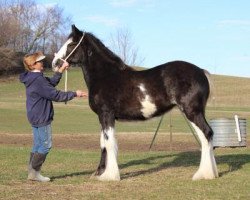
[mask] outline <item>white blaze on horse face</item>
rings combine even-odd
[[[69,45],[72,41],[73,42],[72,38],[69,38],[64,44],[58,52],[56,53],[54,58],[52,62],[52,68],[55,69],[56,67],[56,63],[58,59],[65,57],[67,50],[68,43]]]
[[[141,101],[142,108],[141,110],[142,114],[145,118],[149,118],[151,115],[155,113],[156,109],[156,105],[153,103],[152,102],[151,98],[147,93],[147,91],[144,85],[144,84],[141,83],[138,87],[139,87],[140,91],[144,94],[144,98]]]

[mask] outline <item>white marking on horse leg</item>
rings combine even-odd
[[[138,86],[141,91],[144,95],[144,97],[141,101],[142,108],[141,110],[142,114],[145,118],[149,118],[151,115],[155,113],[156,109],[156,106],[153,102],[152,104],[151,97],[145,92],[147,92],[145,87],[142,83]]]
[[[105,170],[98,179],[107,181],[110,180],[120,180],[120,175],[117,160],[118,148],[116,140],[114,136],[114,129],[115,128],[111,127],[108,129],[103,131],[107,134],[108,138],[109,139],[105,139],[104,136],[101,136],[101,148],[106,148],[107,152],[106,168]]]
[[[201,142],[201,147],[202,145],[201,152],[201,158],[200,165],[198,170],[194,175],[192,179],[194,180],[205,179],[213,179],[217,177],[218,177],[218,173],[213,150],[213,146],[211,141],[208,142],[204,134],[200,129],[200,128],[193,123],[191,121],[191,123],[197,134]]]
[[[68,44],[69,44],[73,41],[72,38],[69,38],[64,44],[58,52],[56,53],[52,62],[52,64],[53,70],[56,66],[56,63],[58,59],[62,58],[66,55],[67,49]]]
[[[105,144],[104,139],[105,141],[104,137],[104,133],[105,132],[101,131],[100,140],[100,146],[102,150],[105,146]]]

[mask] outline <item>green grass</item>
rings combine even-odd
[[[51,177],[53,181],[49,183],[43,183],[31,182],[26,180],[27,174],[26,170],[29,151],[27,148],[11,147],[0,145],[0,199],[40,199],[144,199],[209,199],[250,199],[250,149],[245,148],[237,149],[219,149],[215,151],[220,177],[216,179],[212,180],[191,181],[191,177],[198,167],[200,154],[199,152],[184,152],[180,153],[174,152],[172,154],[167,152],[120,152],[119,157],[119,166],[122,180],[119,182],[100,182],[90,178],[99,160],[99,152],[64,150],[53,150],[49,155],[43,168],[43,174]]]

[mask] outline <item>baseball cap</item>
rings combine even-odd
[[[32,70],[32,66],[37,62],[41,61],[47,57],[40,51],[37,52],[32,54],[28,54],[24,56],[23,63],[26,70],[30,71]]]

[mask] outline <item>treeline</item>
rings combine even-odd
[[[39,50],[44,52],[45,54],[52,55],[61,47],[67,36],[69,28],[72,23],[70,17],[65,17],[63,14],[63,9],[57,5],[49,6],[43,6],[37,3],[33,0],[0,0],[0,52],[0,75],[9,68],[11,70],[10,64],[14,62],[20,64],[19,59],[25,54],[34,52]]]
[[[18,73],[23,70],[22,59],[25,54],[40,51],[47,55],[46,65],[49,66],[49,65],[54,53],[63,45],[69,33],[69,27],[71,26],[72,22],[70,17],[63,14],[63,9],[56,5],[45,6],[36,3],[36,0],[0,0],[0,75]],[[118,29],[116,34],[111,35],[111,49],[127,64],[134,66],[140,66],[145,58],[141,59],[138,55],[138,49],[134,44],[131,37],[131,33],[126,29]]]

